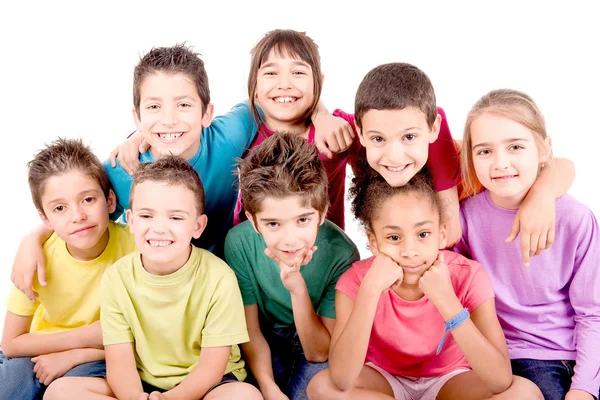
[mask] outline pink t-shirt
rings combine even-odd
[[[381,293],[374,320],[365,362],[370,362],[392,374],[411,377],[430,377],[441,376],[460,368],[470,368],[465,357],[450,333],[448,333],[440,354],[435,354],[445,328],[444,321],[438,310],[425,296],[416,301],[407,301],[402,299],[393,290]],[[471,312],[485,301],[495,296],[490,278],[480,264],[451,251],[443,251],[445,261],[448,266],[452,283],[456,294],[461,304]],[[360,285],[374,259],[373,257],[357,262],[340,277],[335,288],[345,294],[355,301]]]
[[[450,132],[445,113],[442,109],[438,107],[438,113],[443,116],[438,139],[429,145],[429,153],[426,165],[428,170],[432,177],[435,190],[439,192],[449,189],[459,184],[461,180],[459,158],[454,142]],[[341,228],[345,229],[344,217],[345,209],[344,205],[345,193],[346,165],[350,164],[354,170],[359,157],[365,151],[356,135],[353,143],[345,152],[334,154],[331,160],[320,154],[318,155],[325,167],[328,176],[330,204],[327,218]],[[249,150],[259,145],[275,133],[263,124],[259,133],[249,148]],[[241,196],[239,194],[234,211],[233,222],[234,226],[245,220]],[[356,134],[356,128],[353,114],[348,114],[341,110],[337,109],[333,112],[334,116],[342,118],[350,124]],[[314,143],[315,133],[314,124],[309,128],[308,143]]]

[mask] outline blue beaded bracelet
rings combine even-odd
[[[463,308],[458,314],[449,321],[445,323],[445,328],[444,333],[436,351],[436,356],[440,353],[442,348],[445,341],[446,334],[450,331],[462,324],[470,318],[470,314],[467,308]]]

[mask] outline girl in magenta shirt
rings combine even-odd
[[[344,229],[344,210],[346,167],[349,163],[354,168],[363,148],[356,136],[356,129],[353,115],[336,109],[332,115],[348,122],[344,131],[344,142],[335,146],[335,140],[328,140],[328,144],[333,152],[330,158],[323,155],[325,144],[315,141],[315,128],[312,122],[313,116],[327,111],[320,102],[323,80],[318,47],[314,41],[304,33],[291,30],[275,30],[267,33],[253,48],[248,81],[248,94],[255,118],[260,126],[258,134],[250,149],[257,146],[278,131],[292,132],[302,136],[310,143],[315,143],[321,150],[319,156],[325,167],[328,175],[330,204],[327,219]],[[438,107],[438,111],[442,118],[439,137],[429,148],[429,157],[427,165],[433,177],[436,189],[441,191],[454,187],[459,183],[460,169],[457,154],[443,110]],[[245,219],[241,198],[239,196],[234,215],[234,226]],[[346,149],[340,152],[335,150]]]
[[[495,313],[493,288],[486,272],[479,264],[450,251],[440,251],[446,244],[446,230],[440,219],[440,204],[427,175],[421,172],[402,187],[391,187],[376,172],[365,172],[360,171],[351,188],[353,212],[366,228],[373,257],[356,263],[338,280],[336,299],[336,325],[333,333],[328,369],[313,377],[308,389],[309,398],[346,399],[471,399],[492,398],[499,394],[511,399],[541,399],[541,393],[530,381],[512,376],[505,340]]]

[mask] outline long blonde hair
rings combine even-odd
[[[483,114],[490,113],[502,116],[510,119],[522,125],[531,131],[538,145],[538,149],[545,149],[547,136],[545,120],[541,112],[536,104],[531,97],[524,93],[519,91],[507,89],[499,89],[491,91],[478,100],[472,108],[468,115],[465,125],[461,155],[462,183],[464,192],[470,195],[476,194],[482,187],[477,177],[474,166],[472,152],[471,126],[474,121]]]

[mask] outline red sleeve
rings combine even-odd
[[[460,169],[460,165],[458,153],[448,125],[445,113],[442,108],[438,108],[438,112],[442,118],[439,134],[437,140],[429,145],[429,153],[428,160],[426,164],[428,170],[432,177],[435,189],[438,192],[449,189],[459,184],[461,180]]]

